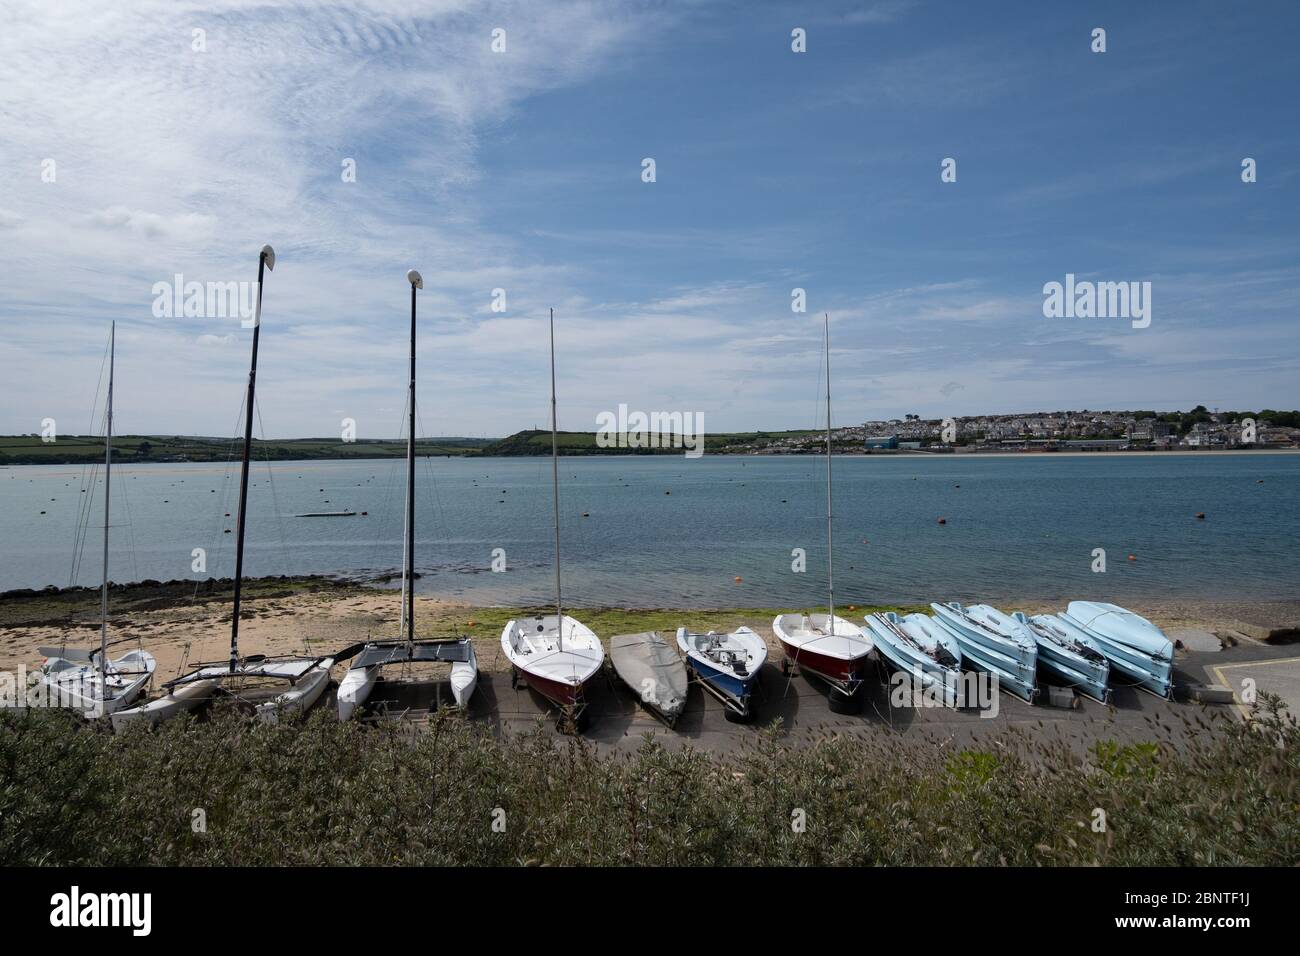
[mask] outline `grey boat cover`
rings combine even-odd
[[[686,704],[688,681],[686,666],[674,647],[654,632],[642,632],[637,634],[617,635],[610,639],[610,656],[616,673],[638,696],[645,705],[659,711],[671,719],[679,715]]]

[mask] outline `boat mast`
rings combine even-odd
[[[554,312],[553,307],[550,311],[550,350],[551,372],[553,494],[555,537],[555,577],[558,642],[559,650],[563,651],[563,621],[561,591],[560,552],[560,519],[558,495],[558,455],[554,334]]]
[[[101,593],[101,611],[100,688],[101,700],[107,700],[106,679],[106,663],[108,594],[109,528],[111,477],[112,431],[112,407],[115,347],[115,321],[111,324],[110,341],[110,371],[108,385],[106,413],[105,460],[105,498],[103,552],[103,577]]]
[[[832,477],[831,473],[832,459],[831,394],[830,377],[829,314],[824,312],[824,326],[826,345],[825,361],[826,365],[826,380],[827,390],[826,395],[827,417],[827,535],[828,557],[828,634],[834,637],[833,560],[832,535]]]
[[[275,254],[270,245],[264,245],[259,255],[257,288],[250,369],[245,402],[246,418],[242,458],[240,493],[237,524],[236,561],[232,617],[230,660],[230,673],[234,674],[238,661],[238,630],[240,613],[243,555],[244,549],[247,497],[255,394],[255,382],[260,326],[264,270],[274,268]]]
[[[414,434],[416,426],[416,307],[417,289],[422,288],[422,278],[417,271],[411,270],[406,274],[411,287],[411,310],[408,403],[409,412],[407,452],[407,480],[405,526],[405,548],[403,558],[403,631],[409,643],[414,641],[413,613],[414,609],[413,579],[414,573],[414,496],[415,474],[415,443]]]

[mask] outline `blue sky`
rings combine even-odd
[[[422,270],[420,399],[424,433],[500,435],[547,421],[546,308],[557,308],[561,427],[592,430],[602,409],[701,411],[708,431],[815,424],[822,310],[831,312],[836,421],[1061,408],[1296,407],[1300,273],[1300,133],[1295,125],[1297,7],[1294,3],[973,3],[894,0],[819,3],[601,2],[496,3],[365,0],[344,4],[125,2],[92,13],[20,0],[0,40],[0,244],[4,273],[0,432],[31,432],[53,416],[62,432],[84,432],[110,318],[119,321],[118,429],[138,433],[234,433],[250,343],[236,318],[154,318],[152,286],[179,273],[199,282],[253,279],[259,245],[272,242],[280,260],[266,287],[259,402],[267,436],[334,435],[352,417],[362,437],[389,437],[401,429],[408,267]],[[1069,274],[1097,281],[1151,281],[1153,322],[1044,318],[1042,286]],[[790,312],[791,288],[807,289],[808,315]],[[1242,158],[1258,161],[1258,183],[1241,183]],[[939,182],[944,157],[957,159],[957,182]],[[807,30],[807,53],[790,51],[792,28]],[[1107,52],[1090,52],[1092,28],[1107,30]],[[508,312],[491,312],[492,289],[507,290]],[[641,182],[642,158],[656,159],[657,182]],[[345,158],[357,160],[357,182],[340,180]],[[496,27],[506,30],[506,52],[489,49]],[[46,158],[57,161],[57,181],[41,181]],[[192,30],[205,30],[206,51],[192,50]]]

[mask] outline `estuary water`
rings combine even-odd
[[[935,600],[1233,600],[1294,598],[1300,591],[1300,455],[1243,454],[1179,455],[1104,454],[1087,456],[842,456],[834,460],[836,599],[839,604],[908,603]],[[681,607],[759,606],[802,607],[824,603],[826,588],[825,458],[748,456],[564,458],[560,466],[565,602],[574,606]],[[416,557],[419,593],[477,604],[542,604],[554,599],[550,459],[435,458],[417,462]],[[376,578],[400,569],[403,526],[404,461],[316,462],[258,462],[251,477],[245,571],[251,576],[316,573]],[[115,581],[223,577],[233,574],[239,464],[114,465],[109,576]],[[0,589],[99,583],[102,557],[102,466],[15,466],[0,469]],[[302,512],[356,510],[355,517],[306,518]]]

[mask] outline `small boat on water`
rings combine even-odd
[[[410,672],[415,664],[450,664],[449,682],[456,706],[465,710],[477,685],[478,670],[476,654],[471,639],[455,635],[417,640],[414,627],[416,363],[416,294],[424,285],[419,271],[411,270],[405,275],[411,288],[411,299],[406,466],[407,471],[402,582],[402,608],[397,639],[368,641],[358,650],[339,685],[336,697],[339,720],[346,721],[361,710],[381,683],[400,699],[414,690],[421,713],[436,708],[441,691],[429,674]],[[382,680],[386,667],[396,667],[404,677],[400,680]],[[309,517],[346,516],[355,512],[303,515]],[[400,705],[394,709],[403,714],[408,709]],[[385,699],[385,707],[393,702]]]
[[[678,646],[686,660],[686,665],[696,676],[702,686],[722,702],[726,719],[735,722],[745,722],[751,717],[751,694],[767,656],[767,647],[762,638],[749,627],[743,626],[729,632],[694,633],[683,627],[678,628],[676,636]]]
[[[508,621],[503,630],[501,640],[503,653],[511,665],[512,687],[521,679],[538,693],[560,708],[562,728],[571,732],[579,730],[585,717],[587,704],[585,689],[588,683],[603,667],[604,651],[599,638],[589,627],[563,613],[561,588],[559,495],[558,488],[558,435],[555,375],[554,312],[550,310],[550,337],[552,432],[552,478],[555,550],[556,614]]]
[[[103,718],[130,707],[151,680],[156,669],[155,657],[141,647],[116,658],[110,658],[108,652],[109,543],[112,460],[112,427],[115,348],[115,322],[111,324],[109,350],[109,372],[105,410],[105,429],[103,559],[101,591],[100,646],[95,650],[42,647],[41,691],[46,698],[45,705],[76,709],[88,718]]]
[[[1038,696],[1037,675],[1037,642],[1027,627],[994,607],[982,604],[964,606],[956,602],[931,604],[935,619],[955,636],[961,649],[963,664],[996,675],[1000,687],[1031,703]]]
[[[962,673],[962,656],[959,642],[952,632],[942,626],[928,615],[915,613],[904,616],[890,611],[868,614],[865,619],[875,646],[897,669],[912,676],[914,683],[935,694],[947,706],[956,708],[961,705]]]
[[[788,674],[791,662],[831,685],[827,705],[834,713],[856,713],[861,707],[859,692],[873,645],[861,627],[848,620],[835,615],[833,576],[833,541],[832,472],[833,450],[831,416],[829,313],[824,314],[826,390],[826,459],[827,605],[825,614],[783,614],[774,619],[773,630],[786,656],[782,666],[783,672]]]
[[[1112,669],[1135,681],[1138,686],[1162,698],[1172,699],[1173,686],[1172,677],[1173,644],[1159,628],[1140,615],[1116,605],[1102,602],[1072,601],[1060,616],[1065,621],[1076,626],[1095,641],[1097,649],[1109,660]]]
[[[1028,616],[1018,611],[1011,616],[1027,627],[1038,643],[1038,664],[1054,679],[1101,703],[1108,703],[1110,696],[1109,680],[1110,666],[1094,640],[1084,631],[1067,620],[1055,615],[1040,615]]]
[[[610,637],[610,658],[614,669],[620,678],[638,697],[642,704],[672,727],[683,711],[687,701],[688,677],[686,666],[674,647],[655,632],[635,633]]]

